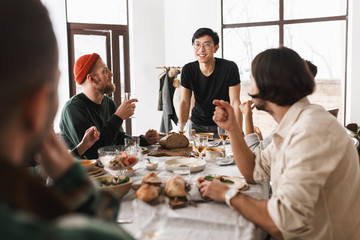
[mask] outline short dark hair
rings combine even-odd
[[[285,47],[281,47],[279,48],[269,49],[262,52],[255,57],[252,63],[252,74],[259,90],[259,94],[250,95],[251,97],[269,101],[281,106],[288,106],[293,104],[302,98],[307,96],[314,92],[315,86],[314,78],[309,71],[304,60],[293,50]]]
[[[15,104],[21,101],[24,94],[48,82],[54,81],[55,66],[58,64],[57,45],[51,22],[46,9],[39,0],[13,0],[9,1],[2,1],[0,9],[0,51],[1,55],[0,62],[0,114],[7,113],[13,110]]]
[[[218,34],[211,29],[209,28],[199,28],[193,35],[192,40],[192,44],[194,44],[195,39],[197,39],[207,35],[211,37],[213,41],[215,46],[219,44],[219,38]]]

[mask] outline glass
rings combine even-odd
[[[98,149],[99,158],[100,162],[104,165],[105,169],[110,172],[110,173],[115,171],[115,174],[112,174],[117,177],[124,174],[125,169],[130,168],[137,164],[139,160],[139,157],[135,154],[131,152],[128,147],[124,152],[124,145],[115,145],[113,146],[108,146],[102,147]],[[115,180],[120,178],[114,178]]]
[[[127,0],[104,0],[100,1],[90,0],[67,0],[67,16],[68,22],[82,23],[105,24],[110,24],[127,25]]]
[[[194,145],[195,149],[199,154],[200,158],[203,159],[203,154],[205,151],[207,147],[208,143],[208,136],[200,135],[202,136],[197,135],[194,140]]]
[[[222,141],[222,144],[225,148],[225,141],[229,138],[228,134],[226,130],[218,126],[217,128],[219,137]]]
[[[75,61],[80,57],[86,54],[97,53],[98,53],[106,65],[107,65],[106,43],[106,36],[98,35],[92,35],[74,34],[74,53]],[[76,84],[76,94],[82,92],[82,87],[78,84]]]
[[[209,50],[213,45],[212,43],[208,43],[208,42],[203,44],[196,42],[193,44],[194,49],[197,50],[198,50],[203,47],[207,50]]]
[[[236,0],[223,0],[223,18],[224,24],[240,23],[257,22],[271,21],[275,21],[279,20],[279,0],[240,0],[242,1]]]
[[[181,175],[189,176],[190,174],[190,166],[185,164],[179,164],[181,165],[174,166],[173,169],[173,173]]]
[[[309,100],[313,103],[320,104],[326,109],[339,108],[339,122],[343,122],[343,102],[344,98],[343,93],[345,79],[346,39],[346,21],[331,21],[327,22],[308,23],[284,25],[284,45],[293,49],[298,52],[300,56],[307,60],[309,60],[318,67],[318,72],[315,78],[316,84],[316,89],[314,93],[309,96]]]
[[[188,130],[188,122],[184,123],[186,124],[180,124],[179,122],[178,126],[178,130],[180,134],[185,135]]]
[[[128,100],[136,98],[137,97],[133,96],[135,95],[129,92],[125,92],[125,100],[128,101]],[[131,117],[130,115],[130,118],[135,118],[135,111],[134,113]],[[135,103],[136,102],[132,103],[135,104]]]
[[[346,9],[347,1],[341,0],[315,0],[317,1],[309,0],[293,0],[289,1],[284,1],[284,20],[293,19],[298,19],[324,17],[346,15]]]
[[[154,205],[151,205],[139,199],[134,198],[133,203],[132,201],[135,215],[135,222],[136,226],[138,226],[140,231],[135,235],[135,239],[164,239],[163,236],[165,230],[166,230],[165,226],[168,219],[168,213],[173,212],[169,208],[168,200],[169,199],[165,198],[165,203],[158,204]]]

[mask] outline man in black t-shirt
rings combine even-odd
[[[240,79],[238,67],[234,62],[213,57],[219,48],[219,38],[217,33],[208,28],[200,28],[193,34],[192,42],[194,49],[194,54],[197,60],[189,63],[183,67],[181,77],[181,93],[182,97],[180,102],[179,115],[180,130],[185,125],[188,119],[191,103],[191,96],[193,91],[195,99],[195,105],[192,110],[191,119],[192,128],[197,132],[213,132],[217,137],[217,126],[212,118],[216,107],[212,103],[214,99],[229,101],[236,111],[237,116],[242,117],[239,109],[240,101]]]

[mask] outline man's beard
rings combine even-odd
[[[111,81],[109,85],[108,83],[102,90],[104,94],[109,94],[115,92],[116,88],[115,83],[114,85]]]

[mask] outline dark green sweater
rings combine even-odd
[[[60,133],[70,149],[74,149],[81,141],[84,135],[86,130],[92,126],[96,126],[100,134],[100,138],[92,147],[88,149],[82,157],[88,159],[95,159],[99,157],[97,151],[100,147],[114,145],[120,145],[124,144],[124,138],[127,136],[122,127],[123,120],[121,118],[114,114],[116,110],[116,106],[114,102],[111,98],[104,96],[101,104],[97,104],[91,101],[85,94],[81,93],[72,97],[65,105],[62,112],[60,123]],[[140,144],[143,145],[147,145],[145,138],[141,135]],[[77,151],[73,152],[77,154]]]

